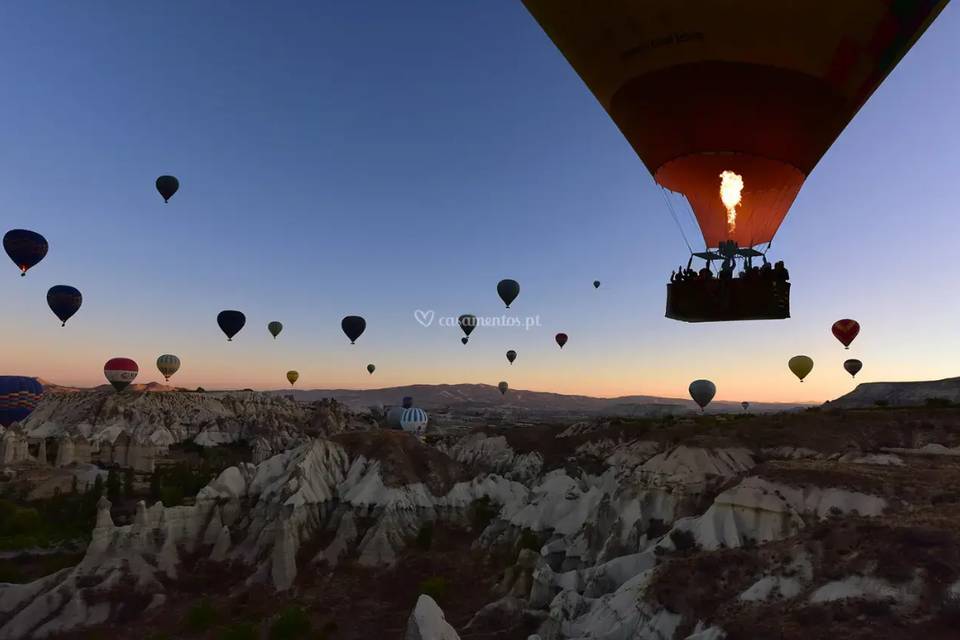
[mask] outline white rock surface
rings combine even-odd
[[[447,623],[443,612],[434,600],[429,596],[421,594],[411,615],[408,622],[404,640],[460,640],[459,636],[451,625]]]

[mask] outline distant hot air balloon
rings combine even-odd
[[[181,365],[182,364],[177,356],[169,354],[165,354],[158,357],[157,362],[157,367],[161,373],[165,378],[166,381],[178,371]]]
[[[804,355],[799,355],[791,358],[788,363],[789,369],[803,382],[804,378],[812,371],[814,364],[813,360],[809,357]]]
[[[364,318],[359,316],[347,316],[342,319],[341,326],[343,331],[351,341],[351,344],[355,344],[355,340],[359,338],[363,333],[366,327],[366,322]]]
[[[708,380],[702,379],[691,382],[688,389],[692,398],[701,409],[703,411],[708,404],[712,401],[716,393],[716,387],[714,383]]]
[[[502,395],[506,393],[508,389],[508,383],[505,381],[501,381],[498,385],[499,390]]]
[[[366,368],[369,374],[373,374],[376,368],[375,364],[369,363]]]
[[[28,270],[40,262],[46,255],[48,251],[48,243],[42,235],[32,231],[20,229],[14,229],[5,234],[3,240],[4,250],[21,271],[21,276],[25,276]]]
[[[179,188],[179,182],[176,177],[168,175],[162,175],[156,179],[156,188],[166,203],[176,193]]]
[[[400,426],[405,431],[420,435],[424,432],[428,423],[428,415],[423,409],[411,407],[403,410],[400,420]]]
[[[593,283],[594,288],[597,289],[600,287],[601,283],[599,280],[594,280]]]
[[[510,279],[503,279],[497,285],[497,290],[498,294],[509,310],[511,304],[516,299],[520,291],[520,286],[517,281]]]
[[[44,391],[42,384],[36,378],[20,376],[0,376],[0,426],[7,428],[14,422],[21,422],[27,418],[40,401]]]
[[[277,321],[271,321],[267,326],[269,333],[273,336],[274,340],[279,335],[283,328],[283,324]]]
[[[514,350],[508,350],[506,353],[506,357],[510,364],[512,364],[515,360],[517,356],[517,352]]]
[[[291,370],[286,373],[286,377],[292,386],[295,384],[299,377],[299,373],[295,370]]]
[[[557,333],[555,337],[555,341],[559,346],[562,349],[567,342],[568,338],[567,334],[563,333]]]
[[[48,305],[53,312],[61,321],[63,326],[65,326],[66,321],[74,315],[79,309],[82,303],[82,295],[79,290],[71,286],[63,285],[57,285],[48,289],[47,298]]]
[[[831,330],[834,336],[847,348],[857,336],[860,330],[860,326],[857,321],[850,319],[842,319],[835,322],[832,326]]]
[[[685,196],[697,220],[706,248],[717,249],[723,243],[744,257],[755,257],[752,247],[770,244],[807,177],[840,133],[946,5],[948,0],[842,0],[703,2],[666,1],[588,2],[581,0],[524,0],[524,4],[589,88],[662,188]],[[671,318],[703,320],[789,317],[789,290],[770,281],[770,300],[782,299],[781,308],[733,309],[731,315],[687,316],[679,307]],[[734,281],[728,289],[757,290],[755,284]]]
[[[852,378],[855,378],[856,374],[861,370],[863,365],[861,361],[857,359],[847,359],[843,364],[844,369],[849,373],[850,373]]]
[[[458,317],[458,324],[465,335],[461,340],[463,344],[467,344],[470,335],[477,325],[477,317],[471,314],[465,314]]]
[[[406,396],[402,398],[401,404],[402,408],[406,409],[412,407],[413,400],[411,396]]]
[[[224,310],[219,313],[217,317],[217,323],[227,337],[229,342],[244,327],[246,319],[242,312],[234,310]]]
[[[750,403],[746,401],[741,402],[741,404],[744,411],[748,410]]]
[[[122,391],[137,377],[139,369],[137,363],[131,359],[125,358],[112,358],[105,363],[104,368],[104,374],[106,378],[110,383],[118,392]]]

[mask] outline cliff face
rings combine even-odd
[[[946,409],[935,423],[903,414],[898,422],[886,412],[800,416],[659,424],[585,423],[569,428],[493,429],[438,437],[431,445],[396,431],[343,432],[316,438],[259,462],[226,469],[187,507],[140,504],[133,524],[117,527],[104,500],[87,554],[80,564],[29,584],[0,586],[0,639],[53,636],[96,625],[121,630],[127,638],[164,624],[196,596],[199,581],[225,601],[295,600],[340,617],[339,637],[462,637],[637,638],[716,640],[723,638],[809,637],[811,627],[837,636],[893,638],[919,634],[939,637],[960,596],[960,457],[939,454],[960,442],[960,411]],[[435,591],[439,577],[462,586],[456,591]],[[423,597],[406,620],[420,589],[431,591],[441,605]],[[428,575],[433,582],[413,582],[412,575]]]
[[[859,384],[853,391],[831,402],[831,407],[844,409],[859,408],[871,408],[877,406],[923,406],[929,401],[954,403],[960,403],[960,378],[950,378],[936,381],[901,382],[876,382]]]

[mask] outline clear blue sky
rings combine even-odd
[[[9,262],[0,278],[0,372],[43,376],[62,383],[99,384],[103,361],[112,356],[131,356],[141,364],[141,381],[160,379],[152,363],[160,353],[178,353],[185,365],[174,381],[186,385],[280,387],[287,368],[301,370],[300,387],[377,386],[421,382],[510,382],[512,387],[605,395],[644,393],[684,395],[690,379],[713,378],[723,399],[823,400],[853,387],[839,365],[846,356],[862,358],[864,380],[946,377],[960,373],[958,224],[960,193],[960,74],[957,63],[960,11],[950,5],[859,114],[810,177],[773,245],[790,267],[794,287],[792,320],[691,326],[663,319],[664,283],[687,251],[648,173],[603,110],[518,1],[480,2],[26,2],[6,4],[0,24],[0,128],[0,226],[35,228],[52,243],[49,256],[23,280]],[[412,316],[417,308],[443,315],[503,313],[494,285],[502,277],[516,278],[524,288],[512,311],[541,318],[538,329],[479,328],[466,348],[455,328],[420,327]],[[64,330],[45,307],[45,290],[57,283],[77,285],[85,295],[84,307]],[[833,340],[828,327],[841,316],[860,319],[864,332],[848,353]],[[224,307],[245,310],[249,325],[228,345],[214,318]],[[813,356],[818,366],[802,386],[787,372],[785,361],[799,352]],[[345,314],[366,315],[368,331],[352,348],[339,330]],[[152,186],[162,172],[179,176],[182,190],[165,206]],[[279,341],[271,341],[264,325],[275,318],[287,326]],[[557,330],[571,335],[563,352],[552,341]],[[521,354],[511,368],[502,354],[511,347]],[[367,361],[379,366],[374,378],[364,371]]]

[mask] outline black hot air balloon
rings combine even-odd
[[[517,352],[514,350],[508,350],[506,353],[506,357],[508,360],[511,365],[515,360],[517,356]]]
[[[224,310],[219,313],[217,317],[217,323],[227,337],[229,342],[244,327],[246,319],[242,312],[234,310]]]
[[[176,193],[179,188],[179,182],[176,177],[168,175],[162,175],[156,179],[156,188],[166,203]]]
[[[283,325],[278,321],[272,321],[267,324],[268,332],[272,335],[274,339],[278,336],[283,329]]]
[[[461,340],[463,344],[467,344],[471,333],[477,325],[477,317],[471,314],[463,314],[458,319],[458,324],[465,335]]]
[[[341,326],[343,331],[350,340],[353,345],[356,339],[360,337],[366,328],[366,323],[365,319],[359,316],[347,316],[342,319]]]
[[[404,396],[402,399],[401,404],[402,408],[406,409],[412,407],[413,399],[412,397],[408,396]]]
[[[843,364],[844,369],[849,373],[850,373],[852,378],[855,378],[856,374],[862,369],[863,363],[858,359],[847,359]]]
[[[79,290],[71,286],[63,285],[56,285],[49,289],[47,295],[47,301],[50,308],[53,312],[61,321],[63,326],[65,326],[66,321],[74,315],[79,309],[82,303],[82,295]]]
[[[14,229],[5,234],[3,240],[4,250],[21,271],[21,276],[25,276],[27,271],[41,261],[46,255],[48,251],[48,243],[42,235],[32,231],[20,229]]]
[[[502,395],[506,393],[508,389],[508,383],[505,381],[501,381],[498,385],[499,390]]]
[[[769,246],[807,177],[854,116],[942,10],[947,0],[838,0],[703,2],[670,1],[588,2],[581,0],[522,0],[525,5],[610,116],[662,189],[685,196],[696,218],[707,250],[697,255],[707,260],[750,260],[762,254],[755,247]],[[691,278],[668,284],[667,317],[695,321],[789,318],[788,272],[782,267],[777,278],[729,279],[723,291]]]
[[[557,333],[555,337],[555,341],[559,346],[562,349],[567,342],[568,338],[567,334],[563,333]]]
[[[376,368],[375,364],[369,363],[366,368],[369,374],[373,374]]]
[[[599,280],[594,280],[593,283],[594,288],[597,289],[600,287],[601,283]]]
[[[498,294],[509,310],[511,304],[516,299],[520,291],[520,286],[517,281],[510,279],[502,279],[497,285],[497,290]]]

